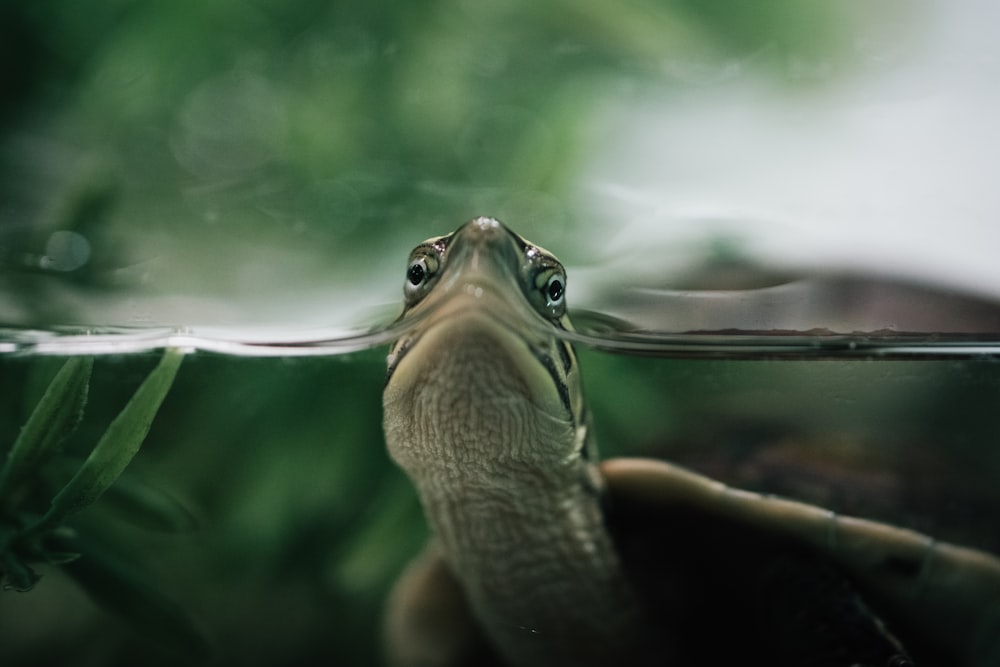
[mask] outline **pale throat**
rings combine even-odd
[[[580,665],[601,653],[594,647],[621,641],[623,629],[633,618],[635,605],[606,526],[590,463],[580,455],[580,430],[571,420],[549,416],[528,400],[520,376],[505,365],[485,358],[485,349],[451,350],[446,364],[427,362],[419,384],[386,393],[386,435],[391,455],[414,481],[430,525],[448,563],[462,584],[472,608],[492,638],[515,658],[529,664],[567,658],[551,652],[569,650]]]

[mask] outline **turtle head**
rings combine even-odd
[[[494,218],[476,218],[449,235],[430,239],[412,250],[404,276],[404,309],[401,319],[413,323],[390,351],[384,399],[384,421],[389,452],[418,482],[424,468],[436,466],[523,466],[537,469],[578,459],[586,442],[586,422],[574,351],[558,333],[571,327],[566,314],[566,279],[564,267],[552,254],[520,237]]]

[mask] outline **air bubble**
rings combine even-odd
[[[61,230],[52,233],[47,242],[45,255],[39,259],[39,266],[44,269],[67,272],[79,269],[89,261],[91,254],[91,247],[89,242],[83,235],[72,231]]]

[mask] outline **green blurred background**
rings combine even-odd
[[[360,301],[373,306],[396,302],[399,260],[414,244],[479,214],[495,215],[570,262],[584,260],[604,222],[572,196],[585,161],[608,130],[598,122],[607,107],[654,91],[680,96],[708,85],[734,69],[792,92],[836,83],[860,62],[854,39],[893,14],[886,5],[873,12],[862,2],[631,0],[611,5],[594,0],[362,2],[200,2],[154,3],[104,0],[82,8],[74,2],[2,3],[0,47],[6,66],[0,76],[0,203],[1,318],[6,325],[268,323],[281,318],[351,320]],[[922,14],[899,13],[901,35]]]
[[[585,158],[602,137],[597,119],[607,104],[652,90],[680,96],[739,63],[788,95],[835,83],[857,66],[857,37],[874,22],[919,23],[919,11],[897,14],[887,4],[801,0],[545,1],[285,2],[276,0],[152,3],[114,0],[80,3],[44,1],[0,3],[0,183],[0,313],[5,324],[25,326],[190,323],[341,323],[397,301],[405,256],[414,244],[478,214],[494,215],[571,262],[584,262],[609,230],[571,196]],[[427,534],[413,492],[383,451],[380,402],[385,349],[317,359],[234,359],[202,353],[190,355],[129,474],[175,496],[199,518],[197,531],[171,535],[133,527],[104,499],[75,523],[179,605],[212,644],[214,665],[376,664],[381,606],[390,584]],[[811,470],[791,491],[847,509],[870,509],[917,527],[928,527],[919,506],[951,497],[946,523],[969,525],[973,507],[993,507],[998,454],[984,446],[998,434],[990,408],[1000,393],[993,363],[873,363],[668,362],[583,352],[582,361],[603,451],[683,456],[708,471],[763,487],[795,467]],[[191,664],[150,623],[106,613],[55,568],[46,568],[35,591],[0,593],[0,665]],[[86,416],[66,452],[84,454],[155,362],[152,356],[98,358]],[[54,359],[4,358],[0,362],[0,432],[11,441],[59,364]],[[973,525],[953,537],[993,548],[998,535]],[[837,496],[819,478],[859,491]]]

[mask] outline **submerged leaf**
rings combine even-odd
[[[113,509],[134,525],[153,530],[177,533],[191,532],[198,528],[198,520],[181,502],[165,491],[145,483],[125,473],[108,491],[103,501],[112,504]]]
[[[9,551],[4,551],[0,556],[0,575],[2,575],[2,585],[4,589],[11,589],[21,592],[26,592],[31,590],[41,577],[15,554]]]
[[[81,418],[86,401],[89,382],[93,361],[92,357],[75,357],[68,360],[56,374],[28,419],[11,449],[0,473],[0,503],[5,500],[37,469],[76,428]]]
[[[68,515],[76,512],[92,504],[115,482],[138,451],[149,430],[153,420],[173,382],[183,357],[183,352],[170,348],[164,354],[163,358],[137,390],[120,414],[115,418],[78,471],[52,500],[49,511],[42,519],[39,527],[51,527]]]
[[[59,551],[46,549],[42,551],[41,555],[45,562],[54,565],[64,565],[75,561],[82,556],[79,552],[71,551]]]
[[[83,548],[83,556],[64,566],[65,571],[102,607],[121,616],[139,632],[171,652],[188,660],[204,660],[210,653],[209,642],[182,608],[149,583],[136,568],[95,545],[89,544]]]

